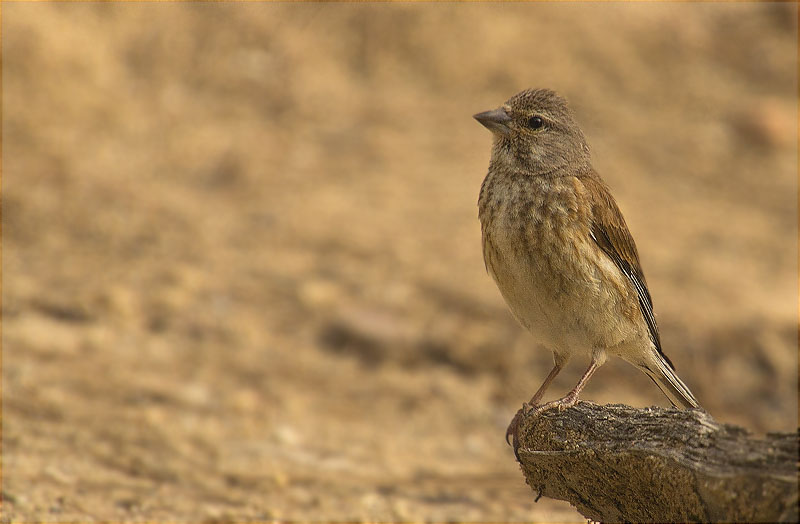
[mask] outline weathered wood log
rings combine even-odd
[[[586,518],[606,522],[653,522],[766,521],[798,522],[798,434],[767,434],[765,439],[755,439],[743,428],[717,423],[705,411],[654,408],[636,409],[622,405],[601,406],[588,402],[579,402],[576,406],[562,411],[552,410],[525,416],[519,427],[519,456],[526,481],[537,495],[569,501]]]

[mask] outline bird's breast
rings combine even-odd
[[[487,177],[479,202],[484,258],[487,268],[516,319],[550,348],[584,346],[587,350],[593,347],[614,345],[626,336],[614,316],[624,298],[612,283],[624,277],[609,259],[596,246],[590,236],[590,206],[583,199],[577,179],[537,180],[533,177],[518,179],[491,180]]]

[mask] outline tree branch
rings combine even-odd
[[[562,412],[555,410],[525,416],[519,427],[519,454],[526,481],[537,494],[570,502],[587,518],[600,521],[669,522],[705,521],[798,521],[798,434],[768,434],[764,440],[752,438],[744,428],[718,424],[704,411],[654,408],[636,409],[622,405],[601,406],[588,402],[580,403]]]

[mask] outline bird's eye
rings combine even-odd
[[[544,124],[544,120],[541,117],[537,116],[533,116],[535,117],[531,117],[528,121],[528,126],[532,129],[537,129],[541,128]]]

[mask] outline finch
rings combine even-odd
[[[582,389],[610,354],[633,364],[651,378],[677,408],[699,408],[699,404],[662,349],[651,298],[633,238],[607,185],[593,168],[586,140],[564,98],[549,89],[533,89],[520,92],[496,109],[474,115],[475,119],[492,132],[493,142],[488,173],[481,186],[478,203],[485,266],[517,321],[532,333],[539,342],[553,352],[554,366],[538,390],[516,415],[505,435],[513,437],[515,453],[518,447],[517,429],[521,416],[535,409],[566,408],[575,404]],[[575,387],[559,400],[539,406],[546,389],[573,355],[587,355],[591,363]]]

